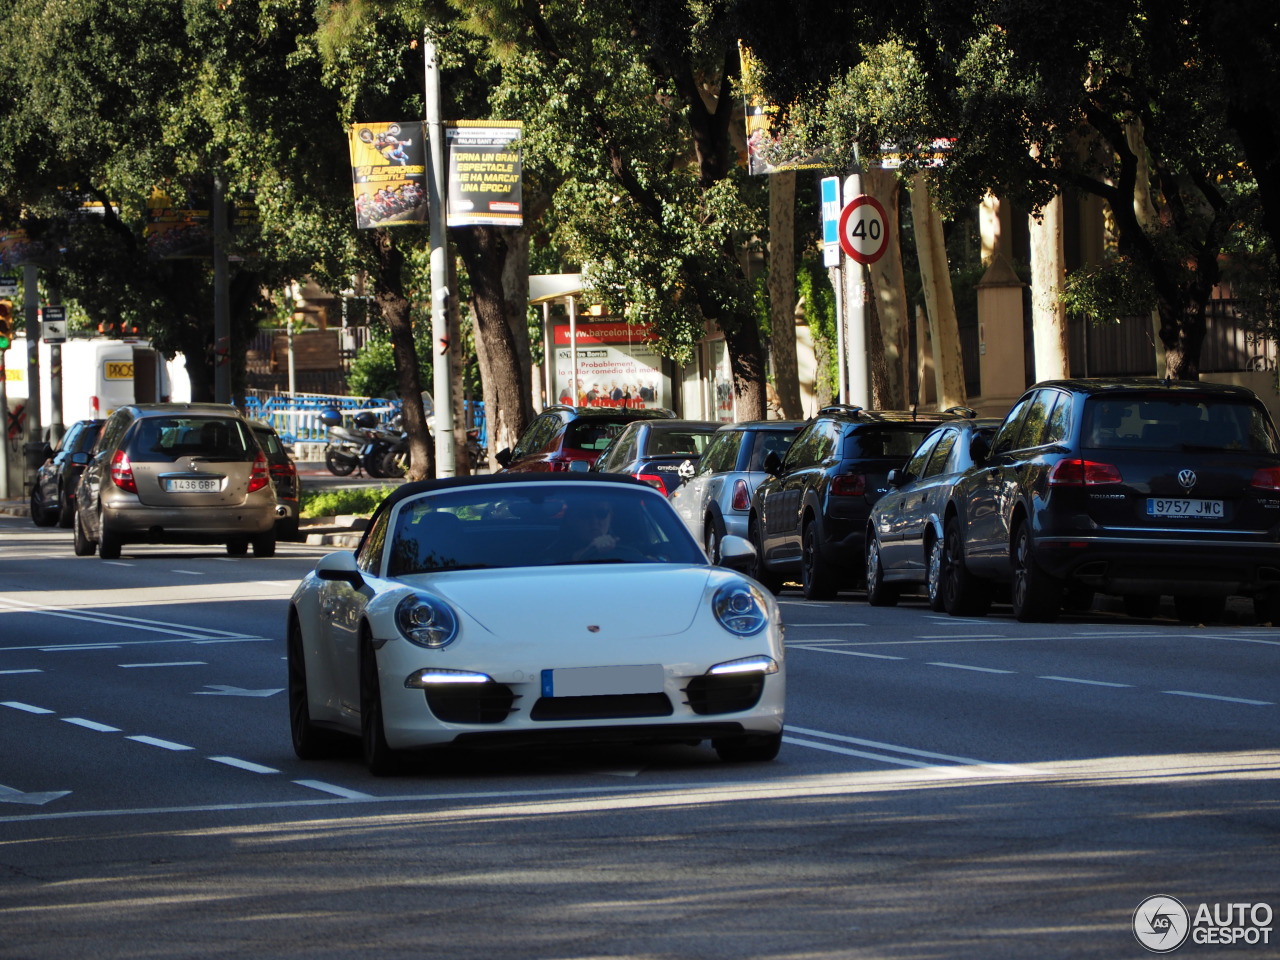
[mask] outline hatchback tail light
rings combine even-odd
[[[746,481],[738,478],[735,482],[732,494],[731,507],[736,510],[745,510],[749,509],[750,503],[750,493]]]
[[[111,461],[110,472],[112,482],[121,490],[135,494],[138,492],[129,457],[123,450],[116,450]]]
[[[1280,490],[1280,467],[1259,468],[1253,476],[1251,483],[1252,487],[1268,490]]]
[[[1070,485],[1077,486],[1111,484],[1124,482],[1122,476],[1118,468],[1110,464],[1079,459],[1065,459],[1058,462],[1051,471],[1048,480],[1049,485]]]
[[[831,484],[830,491],[834,496],[861,496],[865,494],[865,476],[860,474],[846,474],[834,477]]]
[[[549,467],[552,472],[569,472],[570,468],[570,463],[566,460],[554,459],[549,461]]]
[[[656,474],[636,473],[634,477],[656,488],[665,496],[668,494],[662,477]]]
[[[252,467],[247,492],[252,493],[267,486],[271,481],[268,465],[265,455],[259,452],[256,456]]]

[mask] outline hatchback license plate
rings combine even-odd
[[[171,478],[166,481],[166,490],[172,492],[218,492],[220,488],[220,480],[216,478]]]
[[[664,668],[659,664],[643,665],[556,669],[542,670],[542,696],[549,697],[596,696],[663,692]]]
[[[1223,501],[1217,500],[1163,498],[1147,498],[1147,515],[1154,517],[1185,517],[1211,519],[1221,519],[1224,515]]]

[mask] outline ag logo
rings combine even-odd
[[[1150,952],[1163,954],[1173,952],[1186,941],[1190,928],[1190,915],[1182,903],[1173,897],[1158,895],[1145,899],[1134,912],[1132,923],[1134,935],[1140,944]]]

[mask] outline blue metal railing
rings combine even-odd
[[[327,427],[321,419],[321,413],[328,408],[337,408],[346,422],[360,412],[372,412],[381,423],[386,423],[399,412],[400,401],[379,398],[308,394],[310,395],[272,395],[265,398],[247,396],[243,404],[247,418],[268,422],[280,436],[283,442],[291,444],[327,443]],[[465,404],[468,429],[478,429],[481,446],[487,446],[487,427],[483,402],[475,401]]]

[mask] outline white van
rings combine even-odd
[[[65,425],[83,419],[105,419],[119,407],[134,402],[181,402],[190,400],[190,388],[184,360],[180,355],[168,363],[144,339],[118,340],[106,338],[70,340],[61,345],[62,385],[62,420]],[[4,354],[8,406],[11,413],[24,405],[29,394],[27,341],[18,337]],[[43,425],[48,427],[53,420],[50,385],[50,344],[39,344],[41,409]]]

